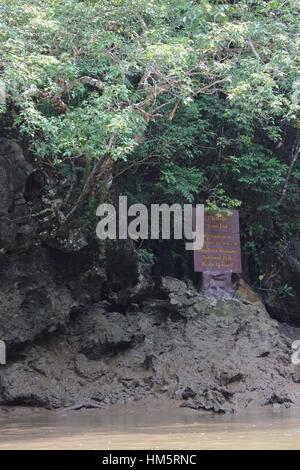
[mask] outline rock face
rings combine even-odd
[[[275,260],[268,269],[270,281],[266,283],[267,289],[263,292],[264,296],[264,301],[272,317],[280,321],[284,321],[299,327],[300,325],[300,240],[294,239],[289,242],[286,252],[281,260]],[[273,284],[277,286],[284,286],[285,284],[292,289],[291,295],[289,294],[279,298]]]
[[[15,142],[2,138],[0,142],[0,338],[5,340],[9,352],[13,351],[44,335],[64,327],[68,319],[73,300],[67,287],[57,279],[57,274],[46,250],[37,245],[33,237],[35,228],[30,217],[29,205],[24,196],[26,189],[26,183],[33,170],[24,158],[22,150]]]
[[[106,274],[111,293],[111,299],[114,304],[125,311],[129,305],[151,295],[155,285],[151,271],[152,265],[140,262],[131,240],[109,241],[106,251]]]
[[[231,273],[208,272],[204,272],[202,276],[202,290],[208,295],[216,297],[216,298],[234,296],[235,290],[231,278],[232,277]]]
[[[141,265],[130,244],[111,246],[108,250],[106,271],[94,262],[95,252],[88,256],[88,243],[79,230],[51,237],[47,232],[44,240],[35,236],[35,227],[30,217],[29,203],[24,195],[27,179],[33,170],[24,159],[21,149],[13,142],[4,139],[0,141],[0,340],[5,340],[7,347],[7,365],[0,365],[0,404],[42,406],[50,408],[75,406],[79,409],[84,404],[89,406],[127,402],[158,394],[165,394],[171,399],[180,400],[183,406],[219,412],[231,411],[254,405],[276,404],[288,406],[300,399],[299,373],[291,363],[291,343],[300,337],[300,330],[285,326],[270,318],[260,300],[246,287],[240,286],[236,294],[241,298],[209,298],[198,292],[190,280],[184,281],[170,277],[153,280],[150,265]],[[296,250],[289,266],[299,276]]]
[[[110,284],[114,290],[123,290],[133,286],[136,284],[138,277],[138,262],[136,253],[130,240],[119,240],[117,241],[109,241],[106,249],[107,275]]]
[[[28,234],[32,230],[28,222],[28,211],[24,199],[25,185],[28,178],[32,171],[32,167],[28,164],[24,158],[22,150],[14,141],[2,138],[0,140],[0,248],[12,246],[19,235]]]
[[[278,323],[270,318],[259,302],[252,303],[236,299],[210,299],[198,293],[191,285],[177,279],[163,278],[160,299],[148,299],[138,308],[128,309],[126,315],[116,312],[108,312],[108,302],[100,302],[75,315],[67,324],[64,331],[57,331],[43,340],[29,345],[23,349],[22,358],[12,358],[7,365],[1,368],[0,389],[0,403],[5,404],[24,404],[50,407],[66,407],[82,403],[94,403],[109,404],[126,402],[157,394],[166,394],[172,399],[180,400],[183,406],[219,412],[231,411],[254,405],[279,404],[288,406],[300,399],[300,387],[293,380],[293,366],[291,362],[291,339],[288,332],[300,337],[300,331],[288,328],[283,335]]]
[[[4,339],[9,350],[33,341],[41,335],[53,332],[63,327],[68,320],[71,307],[74,302],[67,287],[55,279],[55,273],[51,261],[44,250],[37,248],[23,254],[16,254],[12,256],[2,256],[0,263],[0,338]]]
[[[134,329],[127,320],[125,316],[120,313],[116,312],[107,313],[101,304],[95,304],[90,310],[88,315],[79,318],[74,326],[80,338],[80,350],[90,359],[100,359],[107,354],[112,354],[120,352],[125,349],[129,348],[132,344],[134,337]]]

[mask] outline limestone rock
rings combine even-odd
[[[134,334],[126,317],[120,313],[116,312],[105,312],[101,305],[95,304],[89,313],[84,317],[84,321],[80,321],[80,337],[81,349],[88,358],[97,359],[108,353],[116,353],[131,345],[134,338]]]
[[[0,268],[0,336],[7,344],[10,349],[34,341],[36,337],[62,329],[68,321],[71,307],[74,302],[69,291],[66,287],[55,280],[51,262],[41,249],[34,249],[25,254],[3,259]]]
[[[32,171],[31,165],[27,163],[23,155],[22,149],[15,142],[1,137],[0,142],[0,248],[12,246],[18,235],[26,234],[30,234],[31,229],[28,223],[28,210],[24,199],[25,185],[28,178]]]
[[[207,298],[195,290],[189,282],[170,278],[163,278],[160,298],[141,302],[140,309],[129,309],[123,313],[111,311],[111,305],[104,301],[88,304],[73,317],[49,336],[40,335],[39,339],[24,346],[20,357],[8,354],[7,365],[1,367],[0,384],[0,404],[22,404],[52,407],[65,406],[69,407],[81,403],[95,403],[104,404],[123,403],[159,394],[163,394],[197,410],[212,410],[216,412],[230,412],[253,406],[291,406],[299,401],[300,395],[299,384],[293,380],[294,367],[291,361],[291,345],[294,338],[300,338],[300,330],[291,327],[283,329],[276,321],[271,319],[261,304],[238,299],[217,299]],[[17,336],[24,325],[13,320]],[[190,308],[193,314],[186,314]],[[179,301],[174,306],[174,299]]]

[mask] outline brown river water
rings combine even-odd
[[[147,449],[151,450],[166,449],[182,450],[199,449],[300,449],[300,408],[279,408],[251,410],[231,415],[222,415],[195,411],[162,401],[153,401],[114,406],[106,410],[95,410],[66,411],[62,410],[52,411],[26,408],[6,410],[0,413],[0,449],[44,449],[48,450],[63,449],[130,450]]]

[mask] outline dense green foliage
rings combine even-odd
[[[296,156],[299,151],[299,5],[293,0],[256,1],[158,0],[39,0],[0,0],[0,79],[6,84],[7,104],[1,108],[3,122],[8,122],[29,140],[31,152],[76,183],[72,191],[79,194],[89,173],[78,179],[79,169],[87,161],[90,169],[107,156],[105,168],[100,168],[96,186],[89,189],[88,195],[97,194],[111,171],[119,188],[134,201],[151,202],[206,202],[209,207],[236,207],[240,205],[244,249],[255,256],[268,246],[282,249],[285,240],[300,228],[295,212],[300,204],[300,166]],[[294,164],[287,178],[293,156]]]

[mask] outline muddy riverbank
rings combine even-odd
[[[127,403],[162,395],[177,401],[183,406],[198,410],[211,410],[217,412],[235,412],[245,408],[276,404],[288,407],[297,404],[300,398],[300,387],[291,358],[293,341],[300,337],[299,329],[287,327],[270,318],[262,304],[257,300],[251,302],[242,298],[222,299],[207,298],[197,291],[192,284],[174,278],[166,277],[161,279],[160,298],[147,298],[138,304],[133,304],[123,313],[109,310],[107,302],[97,302],[67,319],[64,328],[38,337],[8,357],[8,363],[0,369],[0,405],[23,405],[50,408],[64,408],[68,407],[85,408]]]
[[[162,278],[161,292],[165,295],[164,299],[147,299],[139,306],[133,306],[124,313],[109,311],[105,302],[99,302],[69,319],[63,330],[39,338],[10,359],[7,365],[1,367],[0,384],[0,404],[38,406],[47,408],[86,407],[102,407],[146,399],[159,395],[178,401],[183,406],[199,410],[211,410],[217,412],[231,412],[250,407],[277,404],[288,407],[297,404],[300,398],[300,385],[294,380],[295,368],[291,361],[291,343],[300,334],[298,329],[288,329],[269,317],[262,304],[241,299],[210,299],[197,292],[195,288],[183,281],[171,278]]]

